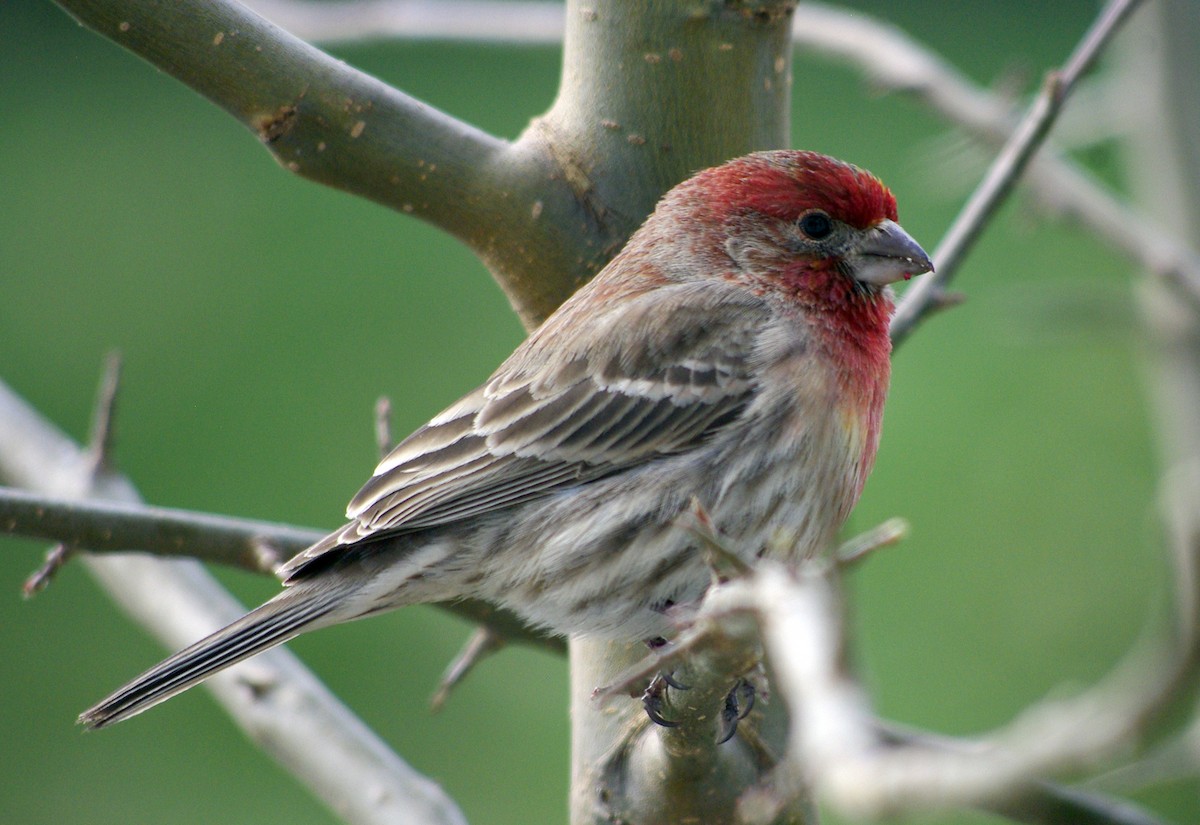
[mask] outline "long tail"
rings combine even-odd
[[[328,587],[321,588],[301,585],[291,588],[224,628],[180,651],[135,679],[80,715],[79,722],[91,729],[100,728],[129,718],[192,687],[218,671],[284,642],[306,631],[349,618],[345,615],[333,616],[355,588]]]

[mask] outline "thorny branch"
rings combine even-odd
[[[1200,669],[1200,599],[1200,532],[1194,531],[1193,503],[1200,499],[1200,466],[1178,469],[1167,477],[1163,491],[1164,517],[1171,535],[1171,556],[1178,589],[1167,631],[1127,656],[1107,680],[1073,699],[1049,700],[1028,709],[1005,728],[968,741],[953,750],[919,741],[888,744],[876,729],[862,690],[846,671],[839,653],[844,642],[836,594],[827,573],[815,568],[793,580],[782,571],[766,570],[755,581],[756,594],[741,603],[757,610],[779,694],[789,703],[795,720],[789,746],[789,763],[776,786],[785,788],[802,777],[786,773],[804,766],[805,776],[829,800],[852,815],[872,817],[1001,800],[1044,775],[1089,768],[1105,758],[1137,746]]]
[[[1195,541],[1176,547],[1177,576],[1183,587],[1174,627],[1168,637],[1132,654],[1108,681],[1074,700],[1045,703],[1026,712],[1008,728],[957,749],[883,740],[863,689],[845,669],[839,591],[828,566],[814,566],[794,581],[784,572],[762,567],[746,578],[753,591],[738,597],[712,590],[699,619],[668,657],[649,660],[629,677],[635,681],[734,637],[734,645],[753,646],[740,617],[750,614],[757,618],[777,691],[788,704],[792,720],[788,757],[772,777],[772,783],[744,796],[741,812],[746,821],[772,821],[790,801],[811,789],[854,818],[875,818],[957,806],[986,807],[1015,816],[1079,817],[1085,812],[1096,821],[1147,822],[1151,817],[1133,807],[1038,784],[1038,776],[1089,767],[1138,741],[1196,675],[1200,660],[1195,627],[1196,561],[1200,548]],[[1043,90],[949,233],[935,259],[940,270],[907,295],[893,331],[900,341],[943,300],[943,288],[973,242],[1046,137],[1071,90],[1137,3],[1117,0],[1107,6],[1061,72],[1050,73]],[[625,679],[607,692],[628,688]],[[1200,499],[1200,484],[1188,500]]]
[[[1013,182],[1037,147],[1045,138],[1050,126],[1082,72],[1087,69],[1124,18],[1137,4],[1137,0],[1127,0],[1111,4],[1076,51],[1063,72],[1050,82],[1028,114],[1025,128],[1015,134],[972,200],[962,212],[935,255],[938,265],[937,277],[929,276],[909,290],[893,323],[894,335],[901,341],[916,323],[945,299],[944,286],[955,273],[957,264],[1003,198],[1010,192]],[[817,5],[815,23],[826,19],[835,12]],[[262,564],[240,550],[242,565]],[[27,527],[9,515],[10,530],[23,530]],[[814,32],[822,28],[797,24],[797,31]],[[231,561],[226,549],[217,551],[217,560]],[[192,550],[204,559],[209,552],[193,545]],[[391,3],[379,3],[377,8],[386,11],[392,8]],[[276,5],[285,10],[290,4],[285,2]],[[159,547],[158,552],[179,552]],[[518,9],[518,13],[527,13],[529,9]],[[861,27],[862,21],[858,18],[855,23]]]
[[[457,825],[465,821],[453,802],[433,783],[413,771],[337,699],[285,648],[277,648],[211,679],[206,686],[259,747],[282,764],[344,820],[362,825],[382,825],[399,822]],[[178,648],[240,616],[245,610],[195,561],[175,560],[168,564],[132,555],[107,557],[83,554],[81,560],[129,615],[148,628],[168,647]],[[95,460],[0,382],[0,478],[44,494],[66,496],[80,501],[98,499],[136,506],[141,500],[128,480],[110,471],[96,472]],[[112,392],[102,392],[100,404],[111,404]]]
[[[954,804],[993,804],[1002,789],[1025,783],[1045,770],[1058,770],[1135,739],[1179,681],[1195,670],[1194,617],[1182,622],[1180,637],[1192,643],[1146,653],[1166,677],[1154,689],[1137,691],[1119,677],[1079,699],[1040,709],[1002,734],[981,740],[991,760],[962,768],[963,753],[955,753],[953,765],[938,748],[885,741],[867,710],[860,689],[836,670],[841,664],[836,602],[822,575],[804,574],[797,589],[779,573],[768,570],[754,576],[755,595],[717,599],[705,610],[754,613],[762,627],[771,660],[794,712],[811,724],[798,724],[789,749],[790,766],[819,766],[818,789],[852,813],[873,815]],[[894,327],[899,342],[944,299],[944,288],[963,256],[1045,138],[1069,92],[1138,0],[1110,3],[1061,74],[1051,74],[1041,94],[936,254],[939,272],[908,292]],[[1200,295],[1191,253],[1157,235],[1158,247],[1148,253],[1141,240],[1116,237],[1144,260],[1156,259],[1158,272]],[[789,650],[797,649],[794,632],[806,628],[812,632],[812,657],[827,656],[828,662],[790,663],[772,640],[772,628],[788,627]],[[784,768],[779,771],[774,785],[746,802],[748,814],[782,804],[799,779]],[[1095,222],[1105,209],[1095,207],[1096,193],[1076,190],[1068,205]],[[1050,745],[1032,743],[1049,725],[1059,734]],[[1073,167],[1054,157],[1047,162],[1068,175]],[[795,666],[804,675],[792,681],[781,669]],[[1138,676],[1145,672],[1147,658],[1136,658]],[[969,779],[948,787],[946,775]],[[1135,821],[1113,815],[1112,822]],[[787,616],[777,604],[790,605]],[[1114,708],[1126,708],[1127,714],[1113,713]],[[819,14],[833,11],[809,6]],[[835,738],[828,732],[842,724]]]
[[[856,66],[878,87],[909,95],[990,146],[1004,144],[1014,131],[1010,101],[980,86],[898,28],[865,14],[815,2],[804,2],[793,12],[793,45]],[[354,0],[344,3],[249,0],[249,5],[297,35],[312,42],[332,43],[394,37],[558,45],[562,36],[562,7],[548,2],[489,2],[487,15],[480,15],[478,0]],[[1080,166],[1048,145],[1032,162],[1037,172],[1021,181],[1045,210],[1079,220],[1102,240],[1120,249],[1131,259],[1174,286],[1180,295],[1200,311],[1200,256],[1118,198]]]
[[[272,576],[278,565],[324,536],[324,531],[249,519],[129,503],[68,499],[0,486],[0,529],[34,538],[56,538],[69,536],[72,543],[96,554],[127,553],[131,548],[169,558],[197,558]],[[486,623],[494,633],[507,641],[531,644],[559,652],[564,649],[561,640],[530,631],[512,614],[480,602],[464,601],[443,605],[446,609],[471,620]]]
[[[1104,9],[1062,69],[1048,73],[1041,91],[989,169],[983,180],[959,213],[933,254],[936,271],[923,276],[907,291],[899,304],[891,325],[893,342],[899,344],[932,312],[944,306],[946,301],[945,288],[956,274],[961,263],[1045,140],[1080,77],[1090,69],[1100,53],[1123,23],[1139,4],[1141,0],[1111,0]]]
[[[1013,134],[1012,108],[1005,98],[976,84],[897,28],[865,15],[815,3],[807,3],[798,9],[794,34],[796,45],[833,58],[841,59],[861,69],[878,86],[913,97],[987,145],[1001,146]],[[1181,296],[1200,311],[1200,256],[1151,220],[1118,199],[1083,168],[1048,145],[1032,163],[1035,172],[1024,177],[1023,185],[1034,194],[1037,203],[1052,213],[1076,219],[1093,232],[1097,238],[1123,251],[1130,259],[1172,285]]]
[[[1131,803],[1045,781],[1040,777],[1090,766],[1110,754],[1136,746],[1156,717],[1169,709],[1179,686],[1200,671],[1200,649],[1187,653],[1196,635],[1196,609],[1186,590],[1200,586],[1193,560],[1200,558],[1200,534],[1184,540],[1177,524],[1185,518],[1177,505],[1166,515],[1176,526],[1176,569],[1186,584],[1178,601],[1170,635],[1128,656],[1107,683],[1070,702],[1049,702],[1028,710],[1006,728],[976,739],[957,739],[902,728],[874,717],[866,691],[848,666],[840,577],[843,570],[859,561],[866,548],[881,549],[900,539],[898,520],[892,520],[848,541],[833,559],[812,561],[793,572],[776,565],[741,570],[711,589],[697,616],[671,646],[650,655],[593,694],[601,705],[637,690],[656,674],[701,664],[721,675],[744,672],[760,656],[770,669],[773,692],[787,706],[792,723],[785,755],[766,783],[747,792],[739,802],[740,822],[774,822],[788,807],[806,803],[812,791],[853,819],[874,820],[957,807],[974,807],[1027,823],[1086,825],[1164,825],[1159,820]],[[624,771],[663,771],[630,744],[622,759],[614,759]],[[1199,472],[1188,486],[1174,485],[1175,497],[1200,494]],[[676,729],[655,732],[665,742],[679,736]],[[1158,683],[1146,685],[1142,670],[1162,676]],[[691,751],[705,746],[692,731]]]
[[[111,460],[115,439],[116,404],[119,391],[122,361],[119,353],[113,351],[107,357],[94,408],[84,465],[80,470],[87,484],[92,485],[105,473],[111,470]],[[28,577],[22,588],[23,596],[30,598],[45,589],[57,574],[70,560],[82,542],[86,547],[86,536],[81,534],[58,542],[47,551],[43,565]],[[59,538],[66,532],[55,532],[52,537]]]
[[[1071,791],[1040,786],[1038,777],[1093,767],[1107,757],[1137,746],[1184,686],[1200,672],[1200,649],[1197,645],[1200,536],[1175,528],[1174,569],[1182,586],[1168,633],[1130,654],[1105,682],[1070,700],[1048,700],[1027,710],[1005,728],[968,740],[940,740],[885,731],[873,716],[865,691],[846,667],[843,617],[835,566],[818,560],[793,573],[773,564],[761,564],[743,577],[712,589],[697,619],[666,657],[657,657],[605,691],[612,696],[655,669],[667,668],[702,649],[764,645],[776,695],[788,705],[793,720],[785,758],[767,783],[742,797],[741,812],[747,822],[771,822],[797,795],[809,789],[851,818],[872,819],[961,807],[988,808],[1014,815],[1051,808],[1096,822],[1143,823],[1154,821],[1134,807]],[[1178,506],[1200,498],[1200,467],[1185,475],[1175,474],[1163,496],[1169,503],[1168,519],[1175,525],[1190,518]]]

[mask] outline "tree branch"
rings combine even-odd
[[[1075,698],[1033,705],[1005,728],[950,748],[911,738],[898,745],[881,738],[862,689],[847,671],[842,653],[844,641],[838,593],[828,572],[814,567],[794,580],[785,572],[765,567],[755,573],[750,593],[726,595],[712,607],[735,615],[750,610],[759,616],[778,694],[791,706],[794,722],[786,767],[776,774],[773,785],[746,801],[758,811],[774,810],[799,782],[811,782],[819,794],[852,816],[868,818],[954,806],[979,805],[1012,814],[1028,808],[1029,787],[1039,776],[1095,767],[1102,760],[1140,745],[1155,725],[1187,692],[1200,675],[1200,536],[1194,505],[1200,498],[1200,463],[1177,468],[1167,476],[1163,490],[1164,514],[1169,530],[1176,592],[1168,631],[1129,654],[1108,679]],[[1053,810],[1044,798],[1032,811]],[[1092,813],[1101,817],[1105,808],[1097,802]],[[1119,806],[1109,811],[1113,817],[1123,815]]]
[[[513,143],[494,138],[343,64],[230,0],[61,0],[60,4],[83,23],[191,86],[249,127],[288,170],[425,219],[465,242],[488,266],[526,327],[532,329],[612,257],[665,191],[695,171],[754,149],[783,146],[787,125],[789,43],[785,22],[791,0],[752,0],[731,11],[716,7],[697,17],[672,4],[631,7],[620,14],[599,15],[575,6],[566,42],[568,71],[553,107]],[[671,31],[670,48],[646,52],[653,31]],[[644,33],[643,39],[613,36],[628,25]],[[706,103],[714,98],[727,101],[720,111]]]
[[[1016,789],[1013,797],[990,803],[986,808],[1004,817],[1030,825],[1170,825],[1134,803],[1096,793],[1046,782],[1036,782],[1026,790]]]
[[[1149,648],[1128,657],[1134,666],[1088,695],[1112,698],[1122,692],[1108,689],[1134,675],[1127,697],[1139,711],[1127,719],[1125,704],[1090,701],[1088,696],[1031,709],[1005,730],[980,739],[954,739],[881,722],[871,714],[865,691],[848,670],[840,585],[834,566],[815,563],[795,577],[777,566],[761,569],[710,594],[697,620],[666,654],[648,657],[598,694],[602,702],[621,695],[650,676],[699,659],[742,656],[764,644],[776,694],[809,727],[807,735],[794,726],[786,758],[766,783],[740,798],[738,807],[746,822],[773,822],[793,804],[807,805],[806,792],[815,790],[852,818],[874,820],[957,807],[975,807],[1032,825],[1164,825],[1153,815],[1128,802],[1040,780],[1039,775],[1070,770],[1076,762],[1090,767],[1105,756],[1087,749],[1097,741],[1088,726],[1099,719],[1128,723],[1128,736],[1115,735],[1105,748],[1110,754],[1137,742],[1200,666],[1196,655],[1186,655],[1188,639],[1171,637],[1160,642],[1173,671],[1182,674],[1161,692],[1136,674]],[[661,774],[660,752],[646,745],[647,736],[631,737],[621,765],[635,764],[644,773]],[[1185,598],[1178,603],[1176,628],[1188,625],[1194,612]],[[1079,723],[1088,743],[1076,746],[1071,725],[1058,717],[1066,709],[1066,718]],[[1185,554],[1176,572],[1190,577]],[[727,663],[722,673],[737,672]],[[1067,709],[1076,702],[1085,710]]]
[[[841,596],[832,564],[813,562],[797,574],[763,563],[746,577],[710,592],[692,635],[681,639],[681,648],[710,645],[712,637],[747,640],[746,616],[757,619],[776,694],[789,706],[793,721],[785,759],[767,784],[742,798],[741,811],[749,822],[773,821],[796,794],[811,790],[851,818],[875,819],[956,807],[983,807],[1011,815],[1051,817],[1057,812],[1085,810],[1098,822],[1138,822],[1136,809],[1102,804],[1098,798],[1037,790],[1038,777],[1094,767],[1103,760],[1139,744],[1200,673],[1200,649],[1197,645],[1200,531],[1176,537],[1174,570],[1182,595],[1175,603],[1170,632],[1130,654],[1107,680],[1073,699],[1047,701],[1026,710],[1004,729],[951,746],[921,737],[901,740],[882,734],[863,688],[847,670]],[[1193,502],[1200,497],[1200,468],[1193,468],[1184,481],[1175,476],[1168,498]]]
[[[236,567],[252,572],[273,575],[277,566],[324,535],[322,531],[220,515],[135,504],[56,497],[0,486],[0,526],[5,532],[26,537],[68,541],[93,553],[124,553],[140,551],[163,557],[184,557]]]
[[[401,822],[416,825],[447,825],[465,822],[455,805],[433,782],[415,773],[324,687],[285,648],[277,648],[212,678],[205,684],[251,739],[297,777],[299,781],[346,821],[370,825]],[[168,647],[179,648],[239,617],[245,610],[195,561],[166,562],[136,557],[84,557],[80,560],[132,617],[146,626]],[[28,488],[79,499],[94,498],[135,504],[140,500],[129,481],[108,471],[97,473],[89,456],[0,382],[0,477]]]
[[[489,43],[516,43],[530,45],[559,45],[562,41],[565,16],[563,4],[546,0],[381,0],[349,0],[345,3],[308,0],[250,0],[246,5],[304,40],[329,44],[398,37]]]
[[[1009,101],[975,83],[898,28],[866,14],[808,1],[797,8],[792,19],[795,46],[854,65],[881,88],[910,95],[984,143],[999,146],[1011,137],[1014,128]],[[389,37],[551,44],[561,42],[562,8],[549,2],[489,2],[487,15],[480,15],[477,0],[362,0],[333,4],[319,0],[251,0],[250,5],[306,40],[333,43]],[[1174,287],[1182,297],[1200,312],[1200,255],[1120,199],[1090,173],[1049,145],[1031,162],[1037,171],[1023,181],[1039,205],[1052,213],[1078,221],[1133,260]]]
[[[894,344],[900,344],[928,314],[946,305],[945,289],[956,274],[960,265],[992,216],[1009,194],[1048,134],[1079,78],[1091,68],[1099,54],[1129,15],[1140,4],[1140,0],[1110,0],[1061,70],[1048,73],[1043,88],[936,249],[933,255],[936,271],[923,276],[907,290],[890,325]]]
[[[406,95],[294,37],[237,3],[229,0],[63,0],[59,4],[84,24],[177,78],[234,116],[260,139],[284,167],[297,174],[396,208],[415,212],[441,226],[480,220],[462,210],[462,195],[507,144]]]
[[[233,0],[63,0],[59,4],[83,23],[183,82],[231,114],[258,137],[284,168],[305,178],[361,196],[428,221],[466,243],[488,265],[527,327],[533,327],[610,258],[645,213],[617,222],[592,219],[602,212],[581,203],[580,177],[539,131],[514,144],[492,137],[353,68],[285,32]],[[653,181],[626,190],[644,197]]]
[[[997,814],[1028,825],[1167,825],[1158,818],[1134,804],[1093,791],[1040,780],[1024,786],[1015,786],[1011,796],[985,801],[981,807]],[[963,755],[978,750],[978,744],[972,741],[932,734],[880,721],[876,726],[880,744],[886,747],[915,747]]]
[[[97,554],[139,551],[163,557],[184,557],[236,567],[252,572],[273,575],[278,565],[324,536],[324,531],[268,522],[139,504],[71,499],[0,487],[0,530],[17,535],[63,541]],[[566,650],[562,640],[529,630],[515,615],[482,602],[468,601],[440,604],[444,609],[487,626],[506,641],[529,644],[560,653]],[[0,407],[0,426],[8,423]]]
[[[899,29],[865,15],[811,2],[803,7],[804,15],[812,24],[796,32],[797,46],[855,65],[880,87],[912,96],[983,143],[1000,146],[1012,136],[1014,126],[1009,102],[975,83]],[[1113,245],[1135,262],[1172,285],[1183,298],[1200,310],[1200,257],[1159,225],[1115,196],[1089,172],[1048,145],[1032,162],[1034,170],[1023,182],[1040,206],[1058,215],[1077,220],[1103,240]]]
[[[481,226],[490,220],[478,199],[482,198],[502,212],[492,227],[464,227],[462,223],[448,228],[463,237],[493,265],[527,325],[546,313],[579,278],[593,270],[615,248],[611,245],[645,213],[638,211],[649,193],[656,195],[676,180],[679,168],[709,151],[721,152],[730,147],[736,155],[745,150],[746,135],[734,129],[699,152],[679,152],[684,159],[663,164],[660,157],[638,159],[638,154],[671,152],[674,135],[653,135],[658,144],[651,149],[629,148],[647,146],[647,131],[642,124],[651,123],[639,100],[601,130],[596,128],[600,105],[607,99],[597,90],[617,83],[642,89],[639,81],[656,74],[650,67],[675,59],[656,52],[657,62],[648,59],[650,55],[606,52],[592,43],[592,52],[571,63],[579,74],[575,88],[564,82],[564,98],[569,99],[527,133],[519,144],[509,145],[484,135],[474,150],[478,153],[473,172],[490,171],[490,161],[512,161],[516,176],[526,177],[533,170],[533,188],[517,194],[496,186],[498,178],[479,175],[478,185],[451,207],[435,207],[417,200],[441,186],[442,196],[449,190],[437,173],[447,171],[457,180],[470,175],[462,169],[445,170],[439,164],[416,165],[413,158],[425,159],[410,143],[403,152],[394,146],[378,146],[368,152],[361,140],[378,132],[393,135],[409,119],[416,131],[430,126],[420,121],[430,110],[357,73],[342,77],[321,61],[331,61],[319,52],[305,53],[295,51],[275,33],[261,29],[262,20],[239,29],[237,19],[226,16],[227,4],[204,5],[212,10],[191,29],[177,26],[157,5],[124,1],[108,4],[107,9],[140,9],[141,16],[98,14],[93,18],[116,25],[114,39],[135,44],[135,50],[169,70],[173,58],[191,59],[198,78],[193,85],[204,93],[205,84],[222,85],[207,73],[214,63],[204,50],[237,44],[235,65],[252,65],[258,47],[298,56],[295,68],[310,80],[331,80],[312,93],[309,85],[289,86],[283,77],[272,78],[263,97],[267,109],[257,103],[251,113],[225,106],[265,139],[289,169],[320,181],[325,158],[312,159],[312,155],[331,151],[333,145],[321,136],[336,133],[336,146],[350,158],[351,173],[346,184],[339,178],[335,165],[327,165],[330,183],[439,222],[483,212]],[[377,180],[365,180],[369,173],[357,166],[359,150],[364,163],[393,151],[396,160],[418,166],[416,171],[409,168],[393,193]],[[504,263],[515,248],[532,237],[560,250],[543,257],[540,251],[522,258],[522,266]],[[636,171],[648,164],[656,170],[646,187],[630,198],[618,188],[638,178]],[[637,72],[602,76],[590,71],[589,66],[634,66]],[[778,124],[770,124],[751,139],[768,146],[778,137]],[[448,141],[472,139],[448,118],[446,126]],[[681,122],[679,135],[704,128],[703,113],[698,120]],[[584,48],[594,34],[583,25],[576,33],[576,47]],[[547,271],[543,265],[557,260],[555,253],[571,259],[570,266]],[[537,276],[548,271],[564,273],[564,279],[539,285]],[[341,115],[336,114],[339,89],[353,92]],[[567,227],[579,226],[578,242],[555,235]],[[63,5],[78,9],[94,9],[95,4],[67,0]],[[1010,187],[1020,169],[1015,169],[1001,186]],[[232,74],[224,77],[235,86],[245,78]],[[518,221],[522,223],[521,232],[505,234]],[[167,19],[166,28],[151,29],[161,19]],[[988,215],[984,213],[976,219],[975,232]],[[603,158],[604,168],[593,166],[594,158]],[[651,86],[650,96],[662,94],[662,90]],[[175,5],[195,9],[199,7],[190,2]],[[577,685],[587,681],[587,674],[576,678]],[[1040,136],[1030,138],[1029,153]],[[771,54],[773,65],[779,65],[779,55]],[[262,559],[242,561],[264,566]],[[748,74],[759,78],[760,66]],[[514,200],[527,209],[512,209]],[[183,49],[173,37],[184,37]],[[558,222],[564,216],[577,223]],[[786,88],[786,78],[780,77],[779,85]],[[763,107],[763,100],[755,100],[754,107]],[[380,90],[400,96],[394,100]],[[355,174],[364,179],[354,185]],[[701,86],[709,80],[699,75]],[[541,193],[554,193],[543,200]],[[461,158],[457,150],[447,152]],[[328,69],[329,79],[320,75]],[[219,26],[210,26],[219,17]],[[964,255],[969,239],[963,242]],[[1061,106],[1061,98],[1052,107]]]

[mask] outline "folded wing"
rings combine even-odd
[[[547,336],[535,334],[504,363],[486,384],[459,401],[394,448],[351,502],[347,513],[354,521],[289,561],[282,572],[291,582],[324,567],[350,546],[365,541],[449,524],[547,496],[570,487],[636,468],[660,457],[692,449],[741,415],[755,393],[752,364],[761,307],[744,296],[700,295],[681,287],[675,296],[656,295],[621,307],[621,317],[555,333],[553,358],[544,358],[538,349],[548,345]],[[665,330],[652,319],[664,317],[664,310],[675,318],[682,312],[696,317]]]

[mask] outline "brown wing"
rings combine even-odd
[[[556,491],[634,468],[661,456],[688,450],[739,416],[755,393],[752,359],[762,307],[754,301],[722,295],[717,301],[693,289],[666,287],[613,313],[566,330],[552,342],[537,333],[517,350],[484,386],[460,400],[397,446],[350,503],[347,515],[355,521],[288,562],[282,573],[296,577],[315,560],[357,542],[448,524],[546,496]],[[556,370],[547,370],[539,348],[550,346],[558,353]],[[666,329],[652,320],[666,317],[685,322]]]

